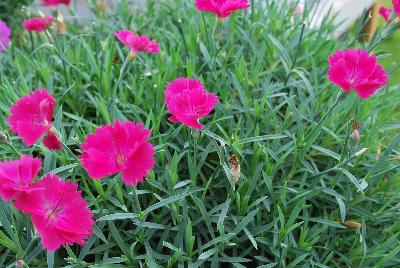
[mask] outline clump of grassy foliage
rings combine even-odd
[[[10,0],[2,0],[0,3],[0,19],[7,22],[12,28],[18,27],[21,22],[24,15],[23,12],[25,7],[29,5],[34,1],[30,0],[20,0],[16,1]]]
[[[96,218],[94,234],[83,248],[75,246],[49,254],[42,250],[39,239],[28,219],[6,202],[0,201],[0,267],[7,267],[20,258],[31,267],[251,267],[396,267],[400,265],[399,225],[399,123],[394,120],[394,114],[398,112],[400,97],[399,85],[388,85],[368,100],[362,101],[353,93],[339,103],[322,124],[318,123],[335,101],[339,89],[326,79],[327,59],[335,50],[361,46],[376,53],[381,52],[379,42],[388,31],[378,32],[371,44],[360,45],[357,41],[364,21],[359,22],[353,39],[337,41],[333,37],[334,26],[327,18],[319,29],[310,28],[307,22],[308,8],[302,17],[293,17],[295,6],[274,1],[252,1],[252,8],[244,12],[238,12],[222,23],[218,23],[214,16],[196,11],[192,1],[177,0],[173,1],[148,1],[146,8],[130,10],[125,0],[115,9],[100,10],[94,1],[89,2],[97,15],[93,21],[69,21],[66,34],[60,34],[54,28],[48,34],[34,35],[33,50],[28,34],[15,39],[8,53],[0,53],[1,160],[15,158],[24,153],[42,156],[44,160],[44,173],[51,172],[78,183]],[[94,128],[117,119],[140,121],[153,130],[151,142],[156,145],[156,167],[147,180],[134,188],[123,185],[118,175],[98,182],[91,180],[71,153],[78,155],[81,151],[79,145]],[[11,104],[31,90],[42,86],[48,88],[57,99],[55,126],[71,151],[49,152],[40,144],[28,149],[9,130],[6,120]],[[163,93],[166,84],[181,76],[200,78],[208,90],[218,94],[220,101],[213,115],[203,120],[208,130],[197,132],[178,124],[168,122]],[[156,39],[161,45],[161,55],[140,55],[132,60],[127,57],[128,51],[117,42],[111,32],[127,27]],[[231,184],[229,159],[232,154],[237,155],[241,168],[241,176],[236,185]],[[362,126],[360,142],[351,138],[354,119]]]

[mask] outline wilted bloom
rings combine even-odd
[[[329,57],[329,69],[327,73],[331,82],[342,88],[345,92],[349,93],[352,88],[362,99],[366,99],[374,93],[388,82],[388,77],[382,66],[377,63],[376,55],[369,55],[368,51],[348,49],[344,51],[339,50]]]
[[[49,16],[45,16],[47,17],[38,17],[26,20],[23,22],[23,26],[26,30],[31,31],[38,32],[42,32],[48,28],[52,23],[53,21],[53,17]]]
[[[146,52],[154,54],[158,54],[159,52],[159,45],[155,40],[151,40],[148,38],[150,37],[137,35],[130,31],[126,29],[114,33],[114,35],[124,44],[131,48],[131,53],[135,55],[139,52]]]
[[[36,190],[28,194],[19,194],[14,204],[16,208],[30,215],[34,226],[38,232],[42,240],[42,247],[52,252],[62,247],[76,243],[82,246],[92,233],[92,227],[94,223],[92,212],[87,208],[88,204],[82,197],[80,191],[78,191],[78,184],[68,181],[64,181],[55,175],[47,174],[43,179],[33,184],[32,188]]]
[[[63,14],[58,9],[57,13],[56,24],[57,30],[61,33],[66,33],[67,31],[67,24],[65,23]]]
[[[69,4],[70,6],[71,0],[41,0],[41,5],[46,6],[56,6],[60,4],[63,4],[68,6]]]
[[[11,127],[12,131],[22,138],[23,142],[28,146],[31,146],[35,143],[45,134],[51,137],[45,137],[45,146],[52,145],[48,147],[50,150],[57,149],[61,149],[61,143],[58,137],[56,137],[53,130],[52,121],[53,113],[55,102],[53,97],[48,93],[47,89],[44,88],[38,89],[28,95],[21,98],[11,107],[11,113],[8,118],[8,123]]]
[[[179,78],[169,84],[164,92],[166,105],[170,114],[173,115],[168,119],[172,122],[180,122],[190,127],[197,129],[202,129],[203,125],[199,123],[199,119],[209,114],[218,102],[217,95],[206,91],[200,81],[200,80],[185,78]]]
[[[250,7],[248,0],[196,0],[195,4],[197,9],[197,10],[210,12],[216,14],[219,19],[227,18],[227,17],[231,16],[234,11],[242,9],[246,9]]]
[[[82,146],[83,152],[81,156],[82,165],[88,172],[90,177],[94,179],[101,179],[112,174],[121,173],[123,182],[128,185],[135,185],[139,182],[143,181],[144,177],[148,176],[150,171],[154,165],[154,155],[155,151],[152,144],[148,140],[150,136],[150,130],[143,127],[141,123],[135,123],[128,121],[122,123],[116,120],[114,125],[107,125],[96,129],[94,134],[89,134]]]
[[[362,227],[362,224],[358,222],[351,220],[350,221],[346,221],[342,223],[342,224],[351,229],[358,229]]]
[[[229,161],[231,165],[231,170],[230,170],[233,183],[235,184],[239,181],[240,177],[241,167],[240,168],[240,163],[238,157],[234,154],[232,154],[230,159]]]
[[[351,135],[351,138],[355,140],[360,141],[361,138],[360,135],[361,126],[358,124],[356,120],[355,119],[353,123],[354,125],[354,130]]]
[[[383,7],[384,6],[380,7],[379,12],[380,15],[387,21],[389,20],[391,12],[392,12],[392,9],[391,8]]]
[[[10,38],[11,32],[8,26],[4,21],[0,20],[0,52],[5,50],[10,44],[11,43]]]
[[[41,159],[32,157],[25,154],[21,159],[15,160],[4,161],[0,162],[0,196],[4,201],[8,201],[14,198],[17,193],[27,192],[28,193],[32,191],[31,184],[32,180],[37,177],[41,169],[42,165]]]

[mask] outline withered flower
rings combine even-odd
[[[241,172],[240,164],[238,158],[235,154],[232,154],[229,161],[231,165],[231,170],[230,170],[232,178],[233,183],[236,184],[238,181],[240,177],[240,170]]]

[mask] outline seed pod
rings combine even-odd
[[[230,170],[233,183],[236,184],[238,181],[240,177],[240,169],[241,171],[240,164],[238,158],[235,154],[232,154],[229,161],[231,165],[231,170]]]

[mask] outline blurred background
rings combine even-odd
[[[317,2],[318,4],[312,18],[309,18],[309,22],[317,28],[326,16],[333,16],[337,25],[336,38],[348,36],[352,34],[353,25],[364,12],[369,12],[371,16],[370,22],[366,27],[365,31],[366,35],[372,36],[377,27],[383,27],[386,22],[379,14],[379,8],[383,6],[392,8],[392,0],[279,0],[278,3],[286,4],[290,1],[297,1],[299,9],[296,11],[300,13],[312,2]],[[36,16],[40,14],[55,14],[54,8],[48,7],[42,7],[39,0],[0,0],[0,18],[15,26],[20,25],[22,20],[30,16]],[[104,5],[105,9],[110,8],[118,8],[120,1],[127,2],[133,9],[138,8],[144,8],[144,1],[172,1],[170,0],[72,0],[72,8],[69,9],[64,6],[60,6],[60,10],[66,20],[77,19],[90,21],[94,18],[92,10],[96,5]],[[400,53],[398,48],[400,43],[400,30],[390,39],[385,41],[378,52],[388,52],[387,56],[381,58],[380,61],[388,70],[393,72],[392,83],[400,83],[400,71],[397,65],[400,61]],[[276,0],[266,0],[270,2]]]
[[[381,61],[383,65],[387,68],[391,67],[396,68],[396,63],[400,62],[400,53],[399,49],[400,45],[400,30],[396,33],[395,33],[391,39],[387,40],[382,44],[381,48],[391,53],[393,57],[386,58]],[[400,83],[400,71],[397,69],[394,76],[392,76],[392,83]],[[379,1],[381,5],[388,7],[392,7],[392,5],[391,0],[382,0],[384,1]],[[385,22],[380,16],[379,21],[379,23],[384,26]]]

